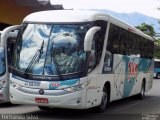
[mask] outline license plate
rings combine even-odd
[[[38,103],[48,103],[48,98],[35,98],[35,102]]]

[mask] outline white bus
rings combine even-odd
[[[79,10],[61,10],[59,11],[45,11],[29,14],[23,21],[16,40],[16,45],[13,58],[12,69],[10,77],[10,99],[12,103],[19,104],[29,104],[39,106],[40,109],[44,109],[53,107],[77,109],[86,109],[94,107],[99,111],[104,111],[109,102],[134,95],[137,95],[141,98],[146,94],[144,93],[152,88],[153,70],[153,66],[154,62],[153,58],[154,46],[153,39],[131,26],[107,14],[95,11]]]
[[[158,79],[160,79],[160,59],[154,59],[154,72],[153,76]]]
[[[7,31],[12,29],[10,28],[12,27],[8,27],[6,30],[2,31],[0,31],[0,103],[8,102],[10,101],[9,96],[9,67],[11,62],[12,54],[14,53],[12,53],[15,41],[15,37],[17,36],[17,32],[16,31],[14,32],[9,31],[11,32]],[[4,44],[4,42],[2,42],[5,41],[6,44]],[[13,27],[14,29],[16,28],[14,27]],[[8,33],[6,34],[3,33]],[[3,39],[3,41],[1,40]]]

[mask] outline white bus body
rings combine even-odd
[[[95,107],[101,110],[104,110],[106,105],[110,102],[116,100],[138,94],[142,97],[144,95],[144,91],[148,91],[152,87],[153,65],[153,42],[151,38],[133,27],[107,14],[96,12],[98,11],[89,11],[83,10],[79,11],[69,10],[62,10],[58,11],[46,11],[34,13],[27,16],[24,20],[20,30],[16,42],[16,48],[14,53],[12,74],[10,76],[10,99],[12,103],[19,104],[29,104],[46,107],[72,108],[73,109],[85,109]],[[121,35],[122,35],[124,40],[123,41]],[[147,47],[149,47],[149,52]]]

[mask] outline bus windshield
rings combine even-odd
[[[154,64],[154,68],[160,68],[160,61],[155,61]]]
[[[22,27],[19,33],[17,40],[16,47],[14,55],[14,60],[13,65],[15,69],[22,72],[37,75],[43,75],[56,76],[63,75],[72,74],[84,71],[86,59],[86,52],[84,52],[84,37],[90,26],[88,23],[78,24],[27,24],[25,23]]]
[[[4,48],[0,47],[0,75],[3,75],[5,72],[5,67],[6,69],[5,64],[5,59]]]

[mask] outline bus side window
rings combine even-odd
[[[92,44],[92,48],[89,58],[89,71],[93,70],[99,63],[101,59],[103,48],[105,36],[106,33],[107,23],[106,21],[98,20],[100,21],[95,21],[94,24],[94,26],[98,26],[101,27],[101,30],[95,33],[94,37],[93,38]]]
[[[97,65],[99,64],[101,58],[103,47],[104,37],[101,36],[103,36],[100,30],[99,32],[97,32],[94,36],[94,38],[92,44],[92,48],[89,58],[89,67],[90,69],[94,69],[96,66]]]
[[[92,49],[89,56],[89,71],[91,71],[96,65],[96,56],[95,43],[95,39],[93,39],[92,44]]]

